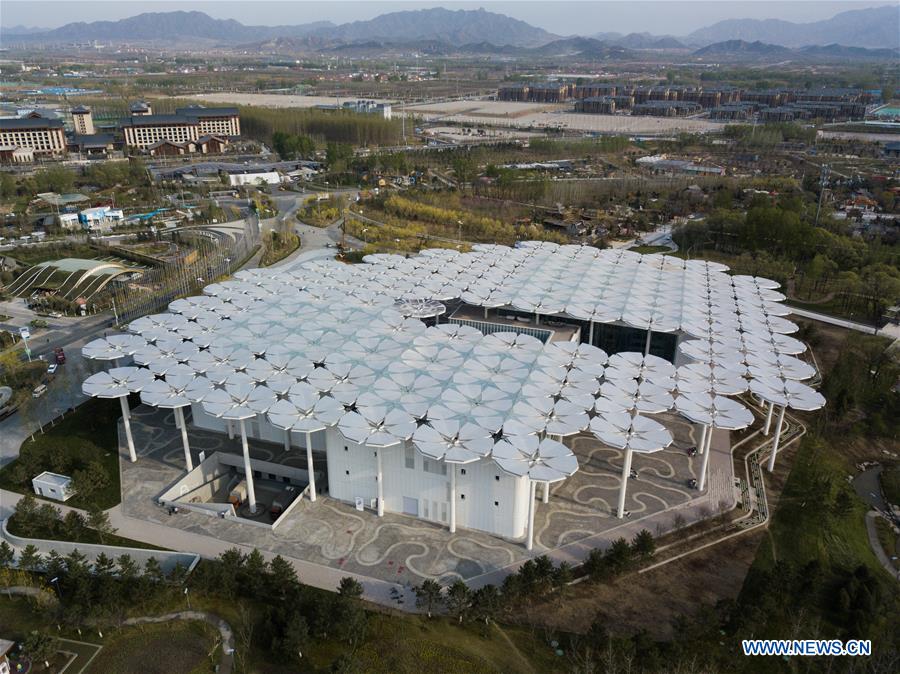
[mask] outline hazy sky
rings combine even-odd
[[[4,26],[26,25],[51,28],[77,21],[114,20],[149,11],[200,10],[216,18],[232,18],[249,25],[299,24],[326,19],[338,23],[368,19],[386,12],[440,6],[450,9],[474,9],[479,7],[509,15],[558,34],[591,34],[608,31],[684,35],[697,28],[728,18],[774,18],[803,22],[825,19],[844,10],[891,4],[885,1],[853,0],[836,1],[798,0],[782,2],[763,0],[726,1],[704,0],[685,2],[678,0],[633,0],[626,2],[551,0],[534,1],[512,0],[495,0],[491,2],[423,2],[416,0],[333,0],[327,1],[220,0],[216,2],[197,2],[178,0],[141,1],[137,0],[2,0],[0,23]]]

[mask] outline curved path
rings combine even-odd
[[[171,613],[158,616],[150,616],[136,617],[125,620],[123,624],[128,625],[137,625],[168,622],[175,620],[203,621],[215,628],[219,633],[221,638],[222,652],[219,669],[220,674],[231,674],[234,660],[234,647],[233,632],[229,624],[215,614],[191,610]]]
[[[871,510],[866,513],[866,527],[870,546],[879,561],[889,575],[900,581],[900,570],[894,567],[892,562],[888,557],[882,546],[878,536],[875,519],[882,516],[877,511]]]

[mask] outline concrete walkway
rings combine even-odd
[[[893,563],[885,552],[878,537],[875,519],[883,516],[876,511],[869,511],[866,515],[866,527],[870,546],[881,564],[890,575],[900,582],[900,570],[894,567]]]
[[[810,311],[793,306],[787,305],[790,309],[792,314],[809,319],[868,334],[878,334],[896,340],[900,339],[900,325],[892,324],[888,324],[881,328],[877,329],[870,325],[863,324],[820,313]]]

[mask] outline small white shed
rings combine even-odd
[[[61,501],[66,501],[75,493],[72,487],[72,479],[67,476],[45,471],[32,479],[33,490],[36,495]]]

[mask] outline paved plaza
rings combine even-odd
[[[535,555],[547,553],[574,562],[592,547],[603,547],[620,535],[629,538],[642,527],[656,533],[670,528],[679,516],[687,523],[734,504],[733,479],[727,432],[714,433],[709,486],[703,494],[689,488],[688,481],[698,476],[702,456],[690,457],[686,449],[697,444],[694,427],[674,415],[658,415],[676,439],[671,448],[653,455],[634,455],[632,467],[638,476],[630,480],[626,508],[631,515],[623,521],[614,517],[623,458],[622,452],[603,445],[590,434],[581,434],[565,441],[577,454],[581,470],[552,489],[548,505],[541,502],[542,486],[538,485],[535,521],[535,550],[529,554],[522,542],[506,540],[478,531],[460,530],[451,535],[445,527],[411,517],[388,513],[383,518],[322,495],[314,504],[305,499],[283,518],[276,531],[184,511],[171,515],[155,499],[183,475],[184,458],[180,435],[175,427],[173,412],[141,406],[132,411],[132,428],[139,458],[136,464],[128,461],[126,449],[122,455],[122,513],[127,517],[176,528],[188,532],[390,582],[414,585],[429,577],[448,583],[459,577],[476,584],[499,581],[506,570]],[[195,464],[201,451],[240,453],[240,439],[188,426]],[[305,468],[305,452],[301,449],[286,454],[282,446],[250,440],[252,458]],[[316,470],[325,470],[324,454],[316,457]]]

